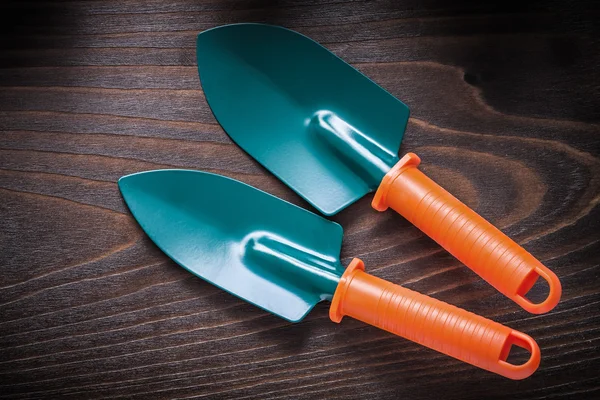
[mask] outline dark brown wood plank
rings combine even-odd
[[[533,2],[526,7],[497,2],[332,1],[112,0],[108,1],[45,1],[3,2],[0,11],[0,129],[0,398],[100,398],[387,399],[499,399],[592,398],[600,396],[600,287],[600,119],[600,51],[595,23],[600,15],[594,2]],[[203,95],[196,70],[195,37],[199,31],[226,23],[255,21],[286,25],[319,41],[411,106],[411,117],[400,152],[415,151],[423,158],[423,170],[537,256],[560,276],[564,292],[560,305],[548,315],[532,316],[502,296],[401,217],[371,210],[369,195],[333,218],[345,228],[343,263],[360,256],[374,274],[499,321],[536,338],[543,352],[542,366],[530,379],[511,382],[350,319],[338,325],[329,322],[327,304],[319,304],[301,324],[291,324],[245,303],[185,272],[161,253],[134,222],[120,196],[116,182],[121,175],[157,168],[187,168],[211,171],[238,179],[306,208],[311,207],[251,159],[228,138],[213,117]]]

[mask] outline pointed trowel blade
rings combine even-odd
[[[119,179],[119,187],[128,206],[142,228],[160,249],[181,266],[207,281],[237,296],[290,321],[298,321],[319,301],[330,297],[334,292],[343,269],[339,261],[343,229],[339,225],[252,187],[229,178],[204,172],[181,170],[157,170],[129,175]]]
[[[217,120],[233,140],[259,162],[324,214],[332,215],[379,186],[381,179],[398,160],[397,154],[409,116],[408,107],[361,73],[319,44],[301,34],[281,27],[259,24],[236,24],[216,28],[200,33],[197,40],[197,59],[200,78],[206,98]]]

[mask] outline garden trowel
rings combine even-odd
[[[408,107],[375,83],[316,42],[298,33],[281,27],[259,24],[237,24],[219,27],[201,33],[197,40],[197,59],[200,78],[206,98],[218,122],[237,144],[325,215],[333,215],[369,192],[376,191],[372,205],[381,212],[390,207],[410,221],[502,293],[533,314],[547,312],[558,303],[561,293],[560,283],[556,275],[520,246],[417,169],[420,158],[411,152],[399,160],[398,151],[409,116]],[[534,304],[526,296],[540,276],[549,283],[549,295],[542,303]]]
[[[540,349],[531,337],[495,322],[445,303],[367,274],[361,260],[355,259],[344,269],[339,259],[343,232],[340,225],[245,184],[226,177],[203,172],[182,170],[158,170],[129,175],[119,179],[119,187],[128,206],[142,228],[160,249],[183,268],[224,290],[292,322],[300,321],[319,301],[331,300],[330,318],[337,323],[347,315],[479,367],[512,379],[525,379],[536,370],[540,361]],[[531,355],[524,364],[514,365],[506,360],[513,345],[526,349]]]

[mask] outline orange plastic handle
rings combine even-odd
[[[354,259],[343,275],[332,300],[329,317],[335,322],[339,322],[346,315],[423,345],[478,367],[515,380],[527,378],[538,368],[540,361],[540,350],[536,342],[529,336],[488,319],[365,273],[363,261]],[[524,348],[530,352],[530,357],[523,365],[515,365],[506,361],[512,345]]]
[[[385,176],[373,199],[372,206],[379,211],[384,211],[390,207],[406,218],[494,287],[529,312],[536,314],[548,312],[557,305],[561,296],[561,285],[556,275],[514,241],[430,179],[417,168],[420,162],[419,156],[409,152]],[[524,297],[540,276],[548,282],[550,295],[542,302],[537,304]]]

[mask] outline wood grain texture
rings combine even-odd
[[[597,33],[598,9],[591,1],[534,2],[514,9],[506,2],[253,0],[249,1],[136,0],[3,2],[0,9],[0,215],[0,398],[79,398],[404,399],[543,399],[600,397],[600,117],[600,58]],[[333,218],[345,227],[343,262],[360,256],[373,274],[481,314],[529,334],[537,340],[544,354],[539,372],[525,381],[509,381],[349,319],[339,325],[329,322],[326,304],[320,304],[301,324],[291,324],[234,298],[177,267],[147,239],[126,209],[115,184],[119,176],[148,169],[177,167],[211,171],[239,179],[302,206],[310,207],[235,146],[215,121],[204,98],[197,76],[194,41],[198,32],[221,24],[252,21],[281,24],[317,39],[408,104],[412,115],[400,153],[415,151],[423,158],[423,170],[510,235],[557,273],[565,291],[560,305],[548,315],[531,316],[490,287],[401,217],[370,209],[370,195]]]

